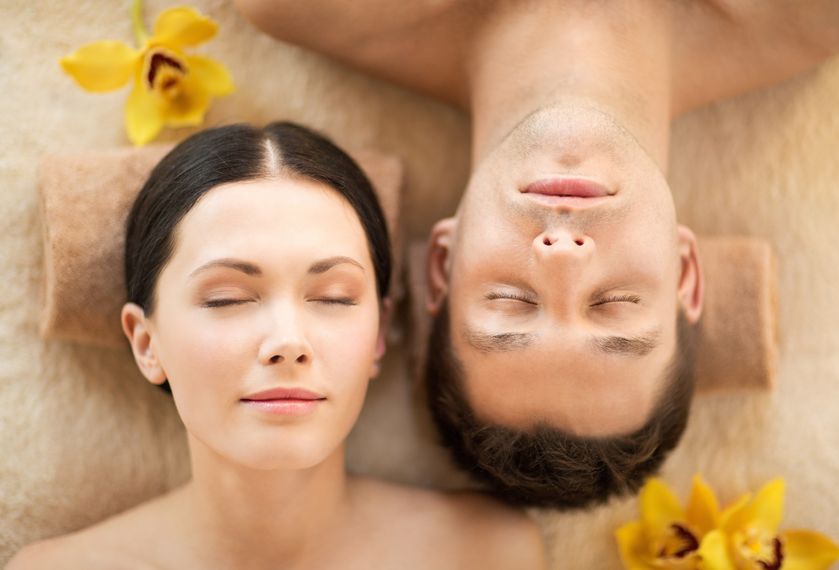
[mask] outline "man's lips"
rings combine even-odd
[[[545,178],[529,184],[520,190],[522,193],[561,198],[599,198],[609,196],[613,194],[603,185],[587,178],[565,177],[555,177]]]

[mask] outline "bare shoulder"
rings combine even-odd
[[[783,35],[783,39],[825,56],[835,54],[839,49],[839,5],[833,0],[773,0],[768,2],[764,0],[704,0],[712,5],[729,20],[741,26],[764,30]]]
[[[16,553],[5,568],[7,570],[44,570],[61,567],[62,564],[66,565],[68,560],[72,561],[76,558],[73,554],[73,541],[66,537],[43,540],[28,545]]]
[[[839,3],[834,0],[694,0],[672,4],[674,30],[678,39],[673,45],[674,94],[676,114],[707,103],[780,82],[807,71],[839,52]]]
[[[32,543],[21,550],[14,556],[6,567],[6,570],[51,570],[65,568],[83,568],[91,570],[144,570],[152,567],[116,551],[107,545],[93,543],[94,534],[84,531]]]
[[[522,510],[510,507],[482,494],[467,492],[450,493],[367,480],[362,483],[361,496],[366,503],[376,507],[369,515],[385,520],[389,531],[394,533],[393,544],[400,543],[407,537],[413,542],[412,546],[422,551],[435,553],[435,568],[446,568],[447,564],[454,568],[507,569],[538,570],[546,567],[543,538],[538,527]]]
[[[540,529],[534,521],[521,509],[511,507],[487,496],[477,493],[458,493],[448,496],[457,512],[457,518],[467,533],[467,537],[469,565],[477,568],[494,568],[541,569],[546,568],[545,547]]]
[[[84,568],[88,570],[148,570],[161,566],[155,562],[156,528],[160,531],[160,511],[165,502],[164,498],[158,498],[107,519],[87,528],[68,534],[32,543],[20,550],[11,560],[5,570],[51,570],[63,568]]]
[[[474,0],[419,0],[408,3],[395,3],[390,0],[363,0],[343,3],[330,0],[312,0],[305,2],[294,0],[234,0],[235,7],[260,29],[278,36],[291,34],[300,35],[314,30],[318,20],[325,20],[329,31],[361,37],[370,34],[387,34],[394,30],[404,31],[428,21],[443,18],[466,9],[476,10]],[[304,26],[304,30],[294,30],[295,26]],[[323,37],[315,41],[330,41]]]

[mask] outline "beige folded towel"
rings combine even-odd
[[[699,239],[699,254],[705,277],[705,296],[703,314],[700,320],[696,358],[697,390],[703,392],[724,389],[768,389],[774,385],[777,366],[777,279],[775,258],[767,242],[749,237],[704,237]],[[409,292],[411,303],[412,372],[419,388],[423,370],[426,341],[431,322],[425,310],[426,286],[425,275],[426,243],[413,242],[408,251]]]
[[[120,346],[124,342],[119,319],[120,310],[125,301],[123,262],[125,222],[134,199],[153,167],[172,147],[164,145],[72,155],[46,156],[41,164],[39,183],[43,220],[45,259],[45,280],[41,332],[44,337],[108,346]],[[399,208],[403,174],[401,160],[369,149],[351,153],[370,179],[381,202],[391,235],[394,255],[394,276],[399,276],[400,258]],[[393,295],[398,298],[401,290],[398,279],[394,279]]]

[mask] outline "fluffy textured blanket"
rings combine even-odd
[[[57,58],[87,42],[105,38],[132,40],[127,3],[16,1],[0,2],[0,134],[0,178],[2,185],[0,251],[0,565],[26,542],[79,528],[161,492],[188,477],[184,433],[169,399],[142,381],[128,352],[39,339],[38,331],[43,258],[36,189],[38,164],[43,155],[114,148],[126,145],[121,118],[127,91],[97,96],[82,92],[59,69]],[[780,338],[778,381],[774,391],[703,395],[695,401],[691,423],[682,444],[665,466],[662,474],[684,497],[694,472],[701,472],[726,502],[779,474],[788,482],[785,527],[807,527],[836,535],[839,530],[839,454],[839,305],[835,286],[839,281],[839,205],[837,149],[839,145],[839,59],[795,81],[693,113],[676,123],[670,177],[681,219],[703,235],[746,234],[768,240],[779,258]],[[191,3],[221,23],[221,34],[203,50],[228,64],[239,91],[215,104],[206,124],[292,119],[322,130],[346,147],[372,147],[401,156],[407,169],[403,216],[408,236],[420,237],[437,217],[452,212],[468,172],[467,120],[456,111],[258,34],[223,0],[196,0]],[[462,483],[412,410],[405,351],[397,345],[389,356],[348,446],[351,469],[392,479],[426,485],[453,486]],[[612,533],[617,526],[636,515],[636,501],[631,497],[587,513],[533,513],[544,527],[555,567],[568,569],[617,568],[619,563]],[[146,12],[152,16],[172,3],[149,0]],[[188,131],[168,131],[163,140],[180,140]]]

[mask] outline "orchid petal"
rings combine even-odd
[[[140,60],[140,52],[121,42],[105,40],[84,45],[71,54],[60,59],[60,63],[65,72],[71,76],[83,89],[93,92],[107,92],[124,86],[131,78]]]
[[[154,94],[146,89],[141,81],[137,81],[126,103],[125,110],[125,125],[130,140],[136,145],[143,145],[154,139],[163,127],[163,116],[157,100]]]
[[[204,91],[213,96],[223,96],[232,93],[235,89],[230,74],[225,66],[210,58],[199,56],[186,56],[186,61],[190,75],[199,83]]]
[[[686,519],[698,532],[701,537],[715,528],[716,528],[719,522],[719,506],[713,491],[702,479],[699,475],[695,475],[693,481],[693,485],[688,503],[685,512]]]
[[[703,570],[735,570],[735,565],[729,554],[726,537],[724,533],[719,529],[715,529],[705,535],[699,546],[698,553],[702,561],[701,566]]]
[[[152,37],[149,43],[153,45],[164,45],[176,48],[198,45],[211,39],[217,33],[218,25],[212,20],[205,17],[191,7],[174,7],[166,10],[159,15],[155,23]]]
[[[784,553],[783,570],[827,570],[835,561],[839,560],[839,547],[827,537],[817,532],[802,530],[789,530],[782,533]]]
[[[751,500],[752,496],[749,492],[739,498],[736,502],[726,507],[719,517],[719,527],[727,531],[733,530],[729,522],[733,517],[747,506]]]
[[[782,518],[784,494],[784,481],[780,477],[769,482],[760,489],[754,499],[736,512],[732,513],[725,523],[725,531],[734,532],[750,527],[762,529],[770,533],[776,533]]]
[[[645,531],[649,539],[654,539],[665,535],[674,522],[684,521],[684,513],[678,500],[667,485],[661,479],[653,478],[646,482],[640,492],[639,497],[641,516]]]
[[[181,91],[178,96],[162,105],[163,118],[166,124],[175,127],[200,125],[204,121],[204,116],[210,105],[210,95],[202,89],[200,84],[187,76],[181,84]]]
[[[639,521],[633,521],[622,526],[614,533],[617,540],[621,558],[624,566],[628,570],[656,570],[655,566],[647,562],[647,550],[646,552],[647,540],[644,531],[643,524]]]

